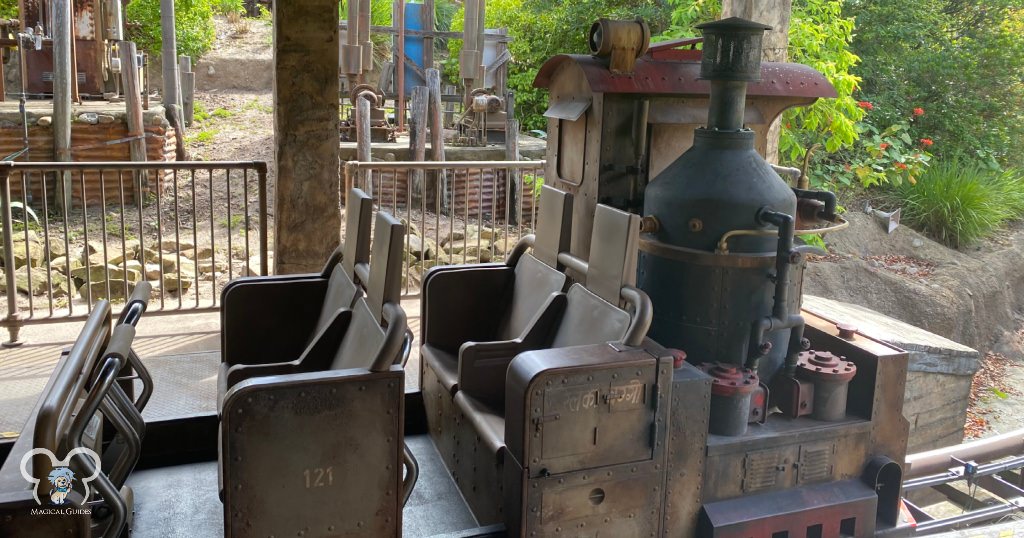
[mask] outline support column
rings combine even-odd
[[[787,62],[788,35],[792,10],[792,0],[724,0],[722,6],[722,18],[739,17],[772,26],[772,30],[764,35],[762,60],[768,62]],[[769,128],[765,153],[766,159],[772,163],[778,163],[778,149],[781,120],[781,116]]]
[[[327,258],[340,242],[339,127],[339,83],[338,8],[337,0],[306,0],[299,2],[273,2],[274,58],[274,116],[276,183],[274,203],[274,273],[281,274],[319,271]]]

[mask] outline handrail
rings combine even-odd
[[[37,448],[46,448],[55,454],[60,447],[58,433],[67,430],[73,418],[76,400],[73,396],[82,392],[88,379],[88,373],[92,372],[98,357],[109,341],[111,316],[109,301],[99,301],[88,319],[79,337],[54,376],[54,382],[39,410],[33,435],[33,446]],[[33,459],[33,474],[37,476],[49,471],[50,461],[46,455],[36,455]]]
[[[192,170],[222,169],[228,167],[243,167],[266,170],[267,165],[265,161],[150,161],[146,162],[128,161],[55,162],[24,162],[0,161],[0,168],[53,171],[54,170],[68,171],[81,170],[106,170],[115,169],[134,170],[167,170],[171,169]]]
[[[532,169],[541,168],[547,163],[544,159],[535,161],[371,161],[346,161],[345,166],[358,170],[371,169],[406,170],[429,170],[436,169],[453,170],[490,168],[528,168]]]

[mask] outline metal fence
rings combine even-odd
[[[420,281],[427,269],[436,265],[478,263],[503,261],[521,237],[534,232],[538,197],[543,180],[544,161],[529,161],[363,162],[353,161],[345,164],[345,193],[354,185],[373,197],[375,209],[388,212],[406,224],[405,250],[403,276],[403,298],[419,297]]]
[[[157,314],[217,311],[221,287],[235,276],[268,274],[267,166],[262,162],[115,162],[59,163],[1,162],[0,167],[0,221],[3,243],[3,264],[7,311],[0,324],[8,329],[10,339],[4,346],[19,345],[19,329],[30,324],[52,323],[86,319],[97,299],[108,298],[115,303],[129,296],[136,282],[147,280],[155,286],[149,312]]]

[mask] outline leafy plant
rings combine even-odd
[[[1018,171],[995,171],[976,163],[963,163],[955,161],[945,161],[930,167],[914,186],[908,182],[895,186],[890,194],[890,203],[902,207],[902,221],[953,247],[965,246],[987,237],[1006,222],[1024,216],[1024,194],[1024,179]],[[1016,193],[1014,200],[1006,200],[1007,193]]]
[[[198,58],[211,49],[215,38],[211,0],[175,0],[175,29],[178,54]],[[139,47],[153,54],[159,54],[162,44],[160,9],[160,0],[134,0],[127,5],[125,14],[128,21],[139,24],[129,31],[130,37]]]
[[[210,116],[218,118],[223,119],[233,116],[234,112],[221,107],[217,107],[210,115]]]
[[[930,138],[915,140],[911,137],[910,121],[903,120],[882,130],[866,120],[854,125],[859,138],[853,147],[835,154],[825,156],[809,174],[812,184],[826,187],[855,185],[865,188],[888,184],[897,185],[905,181],[913,185],[924,172],[932,157],[928,149],[934,144]],[[862,102],[866,109],[871,103]]]
[[[1024,136],[1024,83],[1024,5],[1018,0],[919,0],[908,10],[908,3],[898,0],[848,0],[845,7],[846,15],[855,17],[857,30],[853,43],[854,52],[862,58],[855,71],[862,79],[860,99],[876,104],[881,123],[890,123],[908,115],[913,107],[922,107],[929,112],[912,127],[911,138],[929,137],[934,139],[943,159],[998,161],[1011,166],[1024,165],[1024,155],[1019,150],[1019,142]]]
[[[185,141],[188,143],[207,143],[212,142],[215,136],[220,131],[215,129],[203,129],[187,136]]]
[[[0,18],[5,19],[17,19],[19,14],[19,0],[0,0]]]
[[[212,0],[212,9],[218,14],[226,16],[233,14],[245,13],[245,9],[243,4],[243,0]]]

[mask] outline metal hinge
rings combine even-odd
[[[551,415],[546,415],[534,418],[533,421],[536,430],[539,431],[543,423],[549,422],[556,421],[560,419],[560,414],[556,413]]]

